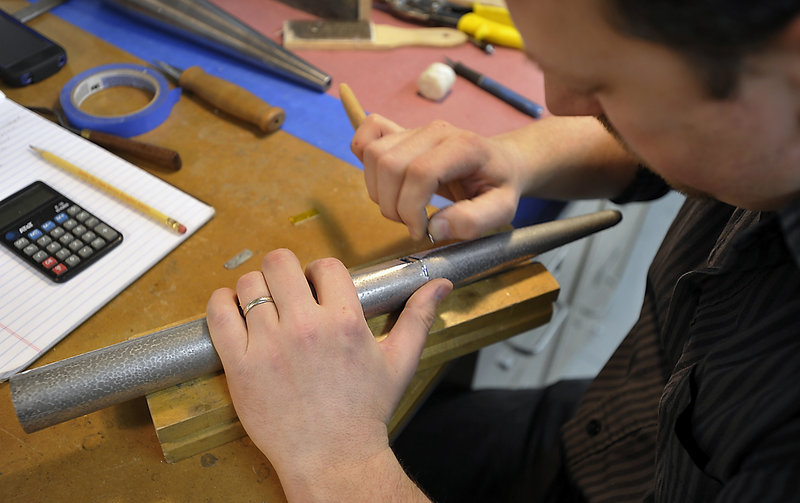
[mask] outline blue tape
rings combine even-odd
[[[140,65],[130,64],[111,64],[101,66],[82,72],[71,79],[62,89],[60,95],[60,102],[67,118],[74,127],[104,132],[124,137],[129,137],[141,134],[151,130],[163,123],[180,97],[180,88],[171,89],[166,79],[157,71]],[[143,108],[134,112],[113,116],[99,116],[86,113],[79,108],[84,100],[91,95],[104,89],[118,86],[125,86],[138,88],[151,92],[153,96],[152,100]]]

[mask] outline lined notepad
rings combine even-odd
[[[40,179],[122,232],[124,239],[120,246],[66,283],[58,284],[49,281],[5,248],[0,248],[0,382],[23,369],[68,334],[208,221],[214,214],[213,208],[122,159],[18,105],[0,92],[0,200]],[[28,147],[32,144],[48,150],[180,221],[188,228],[186,234],[179,235],[108,195],[49,164]]]

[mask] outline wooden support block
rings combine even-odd
[[[418,368],[389,425],[390,436],[394,436],[411,416],[446,367],[446,363],[453,359],[549,321],[559,290],[557,282],[541,264],[535,263],[493,276],[455,290],[442,302],[421,358]],[[147,399],[153,421],[166,461],[172,463],[242,437],[245,433],[237,418],[228,392],[224,374],[218,373],[203,377],[148,395]],[[393,325],[396,318],[395,314],[375,317],[367,321],[375,337],[385,337]]]

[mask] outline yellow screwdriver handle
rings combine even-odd
[[[473,13],[485,19],[509,26],[513,27],[514,24],[507,9],[502,7],[477,3],[473,5]]]
[[[212,105],[229,114],[243,120],[256,125],[264,132],[272,132],[280,128],[285,118],[285,113],[283,109],[272,106],[257,96],[235,84],[207,73],[198,66],[192,66],[183,71],[179,79],[179,85],[199,96]]]
[[[514,27],[479,16],[473,13],[467,13],[460,18],[457,24],[458,29],[470,35],[477,40],[513,48],[522,49],[523,43],[520,34]]]

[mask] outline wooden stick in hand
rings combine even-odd
[[[350,87],[345,83],[340,83],[339,90],[340,98],[343,104],[346,113],[352,125],[353,129],[357,129],[361,124],[365,118],[366,114],[356,98]]]

